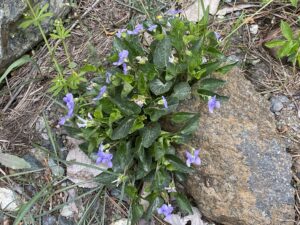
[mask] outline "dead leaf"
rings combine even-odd
[[[93,188],[98,186],[98,183],[92,181],[93,178],[102,173],[102,171],[107,169],[108,168],[102,165],[96,165],[84,152],[79,149],[78,145],[75,144],[79,143],[76,141],[72,143],[73,147],[70,149],[66,159],[66,161],[74,161],[80,163],[86,164],[88,165],[84,165],[72,164],[67,166],[67,175],[69,179],[80,187],[89,188]],[[94,168],[95,166],[99,168],[99,169]]]
[[[81,217],[79,216],[81,216],[84,209],[82,205],[83,205],[82,202],[78,201],[75,201],[76,195],[76,191],[73,187],[72,189],[69,189],[67,193],[66,201],[69,202],[69,203],[64,206],[60,214],[62,216],[69,218],[71,217],[76,219]]]
[[[5,210],[6,211],[12,211],[10,212],[17,211],[19,208],[20,202],[16,194],[12,190],[5,188],[0,188],[0,208]]]

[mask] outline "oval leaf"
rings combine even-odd
[[[157,68],[162,69],[166,67],[169,61],[169,58],[171,54],[172,49],[171,40],[168,38],[166,38],[159,42],[158,43],[154,51],[153,60],[153,61]]]
[[[161,131],[161,128],[159,123],[151,123],[142,130],[142,144],[145,148],[149,148],[155,141],[159,136]]]
[[[13,169],[26,169],[31,168],[31,165],[23,159],[19,157],[13,155],[2,153],[0,153],[0,164],[1,164],[6,167]]]
[[[119,126],[115,129],[113,131],[111,138],[112,140],[116,140],[121,139],[127,136],[129,133],[134,123],[135,119],[134,117],[128,117],[126,118],[125,118],[121,121]]]
[[[163,94],[169,91],[173,84],[173,82],[171,81],[167,81],[169,82],[164,83],[159,79],[155,79],[153,80],[149,83],[150,90],[157,96],[158,95],[159,95]]]

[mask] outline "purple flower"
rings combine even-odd
[[[61,118],[59,122],[59,125],[64,125],[66,121],[67,120],[71,118],[73,116],[74,108],[75,105],[72,93],[68,93],[63,99],[64,103],[65,102],[68,109],[68,111],[67,115]]]
[[[127,30],[125,29],[122,29],[118,30],[118,32],[116,34],[117,37],[120,38],[122,37],[122,33],[123,33]]]
[[[168,109],[168,103],[165,97],[163,95],[162,98],[165,110],[166,109]]]
[[[104,148],[104,147],[102,143],[101,143],[99,147],[99,149],[97,155],[98,157],[96,161],[96,164],[103,164],[107,166],[108,168],[112,168],[113,165],[111,159],[112,161],[113,155],[113,154],[103,152]]]
[[[119,66],[123,64],[127,58],[129,53],[127,50],[124,50],[119,53],[119,57],[118,61],[113,63],[113,65]]]
[[[221,37],[222,37],[220,33],[216,32],[214,32],[214,34],[217,40],[220,41]]]
[[[111,78],[112,74],[110,72],[106,72],[106,82],[108,85],[111,81]]]
[[[155,24],[151,25],[150,25],[147,30],[151,32],[152,31],[154,31],[157,27],[157,25]]]
[[[123,69],[123,73],[126,75],[127,75],[128,69],[127,68],[127,64],[125,63],[122,64]]]
[[[220,108],[220,103],[217,99],[216,101],[216,96],[214,96],[210,98],[208,102],[208,108],[210,113],[213,113],[214,108]]]
[[[192,155],[191,153],[187,151],[185,152],[186,154],[186,159],[187,157],[186,164],[189,168],[190,167],[192,163],[198,165],[202,164],[201,163],[201,160],[199,156],[198,156],[200,151],[199,148],[198,150],[195,150]]]
[[[107,90],[107,86],[103,86],[103,88],[102,86],[98,94],[93,100],[96,101],[102,98],[102,97],[106,91]]]
[[[183,12],[183,10],[175,10],[171,9],[166,12],[168,15],[175,15]]]
[[[170,205],[163,204],[160,208],[157,209],[158,214],[162,214],[164,215],[166,219],[170,216],[173,210],[173,207]]]
[[[134,30],[132,31],[128,30],[127,33],[129,35],[137,35],[144,29],[142,24],[137,24]]]

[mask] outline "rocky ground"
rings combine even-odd
[[[231,58],[239,61],[240,70],[235,70],[228,76],[229,85],[224,89],[224,93],[232,98],[213,116],[204,113],[202,123],[193,143],[203,143],[203,150],[201,154],[203,165],[197,174],[189,180],[186,189],[204,216],[211,221],[222,224],[292,224],[299,221],[300,149],[300,76],[291,69],[289,64],[284,64],[271,56],[270,52],[263,48],[261,40],[265,40],[271,29],[278,27],[280,4],[266,10],[244,26],[234,37],[227,51]],[[41,46],[35,54],[45,72],[41,74],[29,67],[22,68],[13,73],[11,78],[7,81],[8,87],[3,89],[0,104],[2,111],[0,121],[1,125],[0,143],[2,151],[15,153],[21,155],[36,169],[49,168],[44,172],[39,172],[27,178],[41,181],[34,185],[22,180],[5,179],[0,182],[1,187],[9,187],[29,199],[38,193],[44,182],[49,182],[55,176],[65,173],[66,167],[58,167],[54,159],[48,156],[38,157],[37,150],[32,148],[32,143],[38,143],[52,152],[53,144],[42,115],[42,111],[57,139],[57,145],[64,160],[69,150],[66,138],[66,132],[57,127],[57,121],[62,113],[61,109],[43,93],[47,88],[54,73],[46,70],[49,63],[44,56],[46,51]],[[74,59],[79,63],[82,59],[91,60],[96,58],[87,58],[88,52],[100,56],[104,59],[110,47],[114,31],[124,26],[130,17],[138,12],[132,8],[127,8],[116,1],[100,1],[74,28],[68,44],[71,48]],[[126,206],[118,204],[119,190],[107,191],[107,195],[95,203],[95,213],[102,214],[104,202],[106,206],[106,215],[115,215],[107,217],[106,224],[126,216]],[[82,214],[81,205],[91,203],[97,193],[96,189],[90,197],[82,198],[65,210],[64,214],[73,213],[69,220],[58,212],[41,217],[42,224],[74,224]],[[215,19],[215,29],[225,38],[242,11],[237,11]],[[70,190],[53,197],[53,203],[60,204],[77,196],[81,196],[86,190],[75,190],[75,194]],[[70,16],[73,20],[84,14],[95,1],[79,1],[79,6]],[[56,187],[59,191],[72,183],[64,180]],[[196,103],[189,109],[193,112],[203,106]],[[11,105],[9,104],[11,97],[22,87]],[[244,12],[250,14],[258,9],[251,7]],[[9,170],[1,170],[1,174],[11,174]],[[227,7],[233,6],[233,1],[228,1]],[[62,60],[63,56],[62,51],[57,53]],[[29,83],[24,86],[20,85],[25,81]],[[34,81],[28,77],[35,77]],[[251,81],[251,85],[244,77]],[[276,21],[270,26],[272,20]],[[237,3],[243,4],[243,0]]]

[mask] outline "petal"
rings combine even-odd
[[[191,165],[191,160],[189,159],[186,160],[186,164],[189,168]]]
[[[201,160],[198,156],[195,160],[194,164],[199,165],[201,165]]]
[[[66,119],[67,118],[64,117],[60,118],[59,123],[59,125],[64,125],[66,121]]]
[[[111,161],[107,162],[107,164],[108,168],[112,168],[113,166],[112,162]]]
[[[220,101],[216,101],[215,107],[219,109],[221,105],[220,106]]]
[[[162,209],[160,208],[157,209],[158,214],[162,214]]]
[[[102,160],[101,159],[99,156],[96,160],[96,164],[100,164]]]
[[[193,155],[188,151],[186,151],[186,158],[191,159],[189,158],[193,158]]]
[[[200,150],[198,149],[194,151],[194,157],[197,157],[199,154]]]

